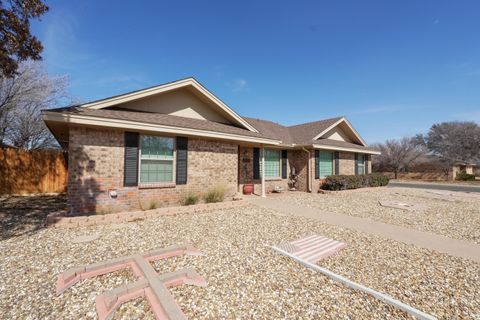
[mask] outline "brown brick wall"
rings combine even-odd
[[[289,153],[289,159],[291,166],[295,168],[298,175],[298,186],[297,190],[306,192],[308,191],[307,176],[307,171],[308,153],[302,150],[290,150]]]
[[[68,196],[69,206],[71,214],[91,213],[97,211],[118,211],[140,209],[140,199],[147,204],[151,200],[165,206],[178,203],[181,195],[187,191],[203,194],[209,188],[215,185],[225,185],[227,197],[231,197],[236,193],[238,172],[237,162],[238,156],[238,146],[232,143],[189,138],[188,147],[188,167],[187,184],[161,188],[123,187],[124,136],[122,131],[112,130],[105,130],[77,127],[70,127]],[[118,195],[116,199],[112,199],[109,194],[109,190],[116,190]]]
[[[239,157],[239,192],[242,192],[243,185],[253,183],[254,185],[254,194],[261,194],[261,179],[253,179],[253,147],[240,147],[239,152],[240,156]],[[288,179],[272,179],[270,180],[266,180],[266,192],[271,192],[275,186],[280,186],[287,190],[288,188]],[[291,172],[290,171],[289,165],[287,161],[287,173]]]
[[[287,179],[282,179],[266,180],[266,192],[271,192],[275,186],[281,186],[286,190],[290,189],[289,179],[292,167],[294,167],[299,175],[299,181],[297,189],[306,191],[306,156],[301,154],[303,152],[296,150],[287,150]],[[254,194],[261,194],[261,179],[253,179],[253,147],[240,147],[239,167],[239,192],[242,192],[243,185],[249,183],[254,183]]]
[[[350,152],[340,152],[339,155],[340,160],[339,161],[339,174],[344,175],[354,175],[355,173],[355,154]]]

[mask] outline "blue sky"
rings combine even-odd
[[[455,120],[480,120],[480,1],[368,1],[131,1],[86,1],[46,1],[52,10],[39,22],[33,23],[33,31],[44,44],[44,60],[50,73],[69,76],[71,94],[80,101],[89,101],[186,77],[193,76],[224,101],[242,115],[271,120],[288,125],[341,115],[346,115],[368,143],[424,132],[435,122]]]

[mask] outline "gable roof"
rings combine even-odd
[[[339,122],[344,117],[337,117],[333,118],[317,121],[287,127],[291,133],[291,135],[295,137],[295,142],[298,144],[312,144],[312,140],[315,140],[315,138],[318,134],[326,131],[334,125],[334,124]]]
[[[342,124],[346,125],[348,129],[361,144],[362,145],[366,147],[367,145],[360,135],[359,134],[354,128],[351,124],[346,118],[346,117],[343,116],[338,119],[338,121],[332,124],[327,128],[314,137],[315,141],[317,139],[321,139],[325,134],[334,128]]]
[[[173,82],[95,101],[76,106],[46,110],[42,112],[45,121],[60,142],[59,136],[68,142],[64,127],[68,130],[68,123],[146,131],[171,133],[250,142],[268,145],[278,145],[286,147],[309,147],[360,152],[379,153],[369,148],[357,132],[344,116],[290,126],[286,126],[270,121],[240,116],[222,102],[193,78],[187,78]],[[121,105],[127,102],[185,87],[192,88],[212,101],[224,115],[228,113],[234,125],[208,120],[191,118],[155,112],[127,109]],[[353,138],[353,142],[339,141],[327,138],[324,136],[338,125],[340,130],[348,133]]]
[[[81,107],[97,110],[144,98],[162,93],[181,88],[190,87],[194,89],[201,94],[236,124],[252,132],[258,132],[258,131],[221,100],[208,90],[195,79],[192,77],[179,80],[127,93],[110,97],[79,105]]]

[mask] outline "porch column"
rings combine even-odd
[[[265,184],[265,149],[262,145],[261,154],[261,171],[261,188],[262,190],[261,195],[262,197],[266,197]]]

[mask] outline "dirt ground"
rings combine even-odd
[[[1,223],[0,234],[0,239],[2,240],[27,234],[35,233],[45,227],[45,220],[48,213],[66,209],[66,196],[62,194],[47,196],[10,196],[0,197],[0,219]]]

